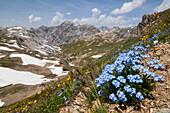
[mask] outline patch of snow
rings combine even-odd
[[[0,107],[2,107],[5,103],[1,101],[3,100],[0,99]]]
[[[54,48],[48,45],[44,45],[41,47],[45,48],[49,48],[53,50]]]
[[[50,71],[54,74],[58,75],[59,76],[67,75],[69,71],[63,71],[63,67],[56,67],[55,65],[51,65],[51,66],[46,67],[51,70]]]
[[[43,45],[42,48],[48,48],[53,50],[56,49],[59,51],[61,51],[61,48],[57,46],[52,46],[54,47],[47,45]]]
[[[11,40],[7,42],[11,43],[17,43],[17,41],[15,40]]]
[[[26,32],[22,27],[12,27],[8,29],[7,29],[9,33],[14,35],[19,36],[26,38],[30,38],[31,37],[24,35],[27,34],[27,30]]]
[[[27,38],[31,38],[30,37],[25,35],[21,32],[19,33],[21,37]]]
[[[10,33],[13,33],[18,31],[8,30]]]
[[[19,30],[24,28],[17,26],[16,27],[12,27],[12,29],[19,29]]]
[[[30,38],[30,37],[22,34],[19,36],[26,38]]]
[[[59,50],[57,51],[61,51],[61,48],[60,47],[56,47],[54,48]]]
[[[1,71],[0,78],[0,87],[2,87],[12,84],[14,85],[17,84],[33,85],[41,84],[42,82],[46,82],[51,80],[53,79],[48,79],[44,78],[44,75],[40,75],[34,74],[30,72],[19,71],[13,70],[8,68],[0,67],[0,73]]]
[[[12,47],[13,47],[20,49],[24,49],[20,47],[19,47],[17,43],[11,44],[5,43],[5,45]]]
[[[34,56],[41,57],[39,56],[41,55],[37,54]]]
[[[28,48],[22,45],[20,46],[23,48]]]
[[[69,63],[70,66],[76,66],[73,64]]]
[[[59,61],[56,61],[43,59],[44,62],[49,63],[54,63],[54,65],[59,65]]]
[[[37,49],[35,50],[44,55],[49,55],[45,52]]]
[[[14,51],[16,50],[12,49],[6,47],[0,46],[0,50],[9,51]]]
[[[47,57],[43,57],[43,59],[47,59]]]
[[[96,55],[92,56],[92,58],[99,58],[103,56],[101,55]]]
[[[2,58],[6,56],[7,55],[0,55],[0,58]]]
[[[34,64],[35,65],[42,66],[42,67],[47,63],[54,63],[54,65],[59,65],[59,61],[45,60],[43,60],[45,59],[41,60],[37,58],[35,58],[26,54],[11,54],[10,57],[21,57],[22,61],[23,61],[23,65]]]
[[[56,59],[56,57],[48,57],[51,59]]]
[[[122,38],[121,38],[116,41],[117,42],[119,42],[123,40]]]

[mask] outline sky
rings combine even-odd
[[[128,27],[137,25],[142,19],[143,14],[152,14],[155,12],[163,11],[169,8],[170,8],[170,0],[0,0],[0,26],[3,27],[16,26],[20,26],[28,28],[36,28],[42,26],[42,25],[47,26],[56,26],[67,20],[71,21],[71,22],[75,23],[75,25],[89,24],[93,25],[97,27],[103,26],[114,27],[112,26],[124,27]]]

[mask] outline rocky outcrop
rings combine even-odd
[[[59,46],[60,45],[70,43],[75,40],[81,39],[82,40],[93,40],[101,38],[105,39],[106,38],[110,40],[120,38],[126,38],[135,37],[136,35],[136,27],[123,28],[115,27],[109,28],[105,26],[98,28],[92,25],[86,25],[88,24],[82,25],[77,25],[77,26],[73,23],[69,21],[66,21],[61,24],[57,26],[50,27],[42,26],[36,29],[30,28],[32,29],[27,29],[23,27],[16,26],[10,27],[0,28],[0,34],[2,33],[6,35],[7,37],[11,37],[15,36],[18,44],[31,51],[38,51],[38,52],[43,54],[44,55],[48,55],[50,54],[55,55],[59,53],[61,53]]]
[[[147,32],[154,28],[156,26],[161,24],[162,23],[168,23],[170,16],[170,8],[166,10],[161,12],[157,12],[151,15],[149,15],[147,14],[142,17],[142,22],[139,23],[137,27],[137,31],[139,35],[142,33]]]
[[[159,17],[158,13],[155,13],[151,15],[145,14],[142,18],[142,22],[139,23],[137,27],[138,32],[139,34],[149,25],[155,22],[159,19]]]
[[[60,25],[55,27],[47,27],[43,26],[37,29],[33,30],[34,34],[35,34],[34,38],[37,39],[46,39],[48,42],[48,44],[57,45],[55,44],[59,45],[72,42],[72,41],[81,38],[79,37],[89,36],[100,32],[100,30],[95,27],[91,25],[82,25],[76,26],[72,23],[70,21],[66,21],[64,22]]]

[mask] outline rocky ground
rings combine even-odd
[[[150,99],[146,98],[146,99],[138,103],[135,103],[137,104],[132,106],[126,105],[121,105],[121,106],[117,104],[110,104],[108,109],[109,113],[119,112],[120,113],[170,113],[170,43],[166,43],[158,46],[155,46],[155,48],[146,53],[151,55],[151,59],[147,59],[144,61],[142,62],[144,63],[152,59],[158,59],[160,60],[159,64],[163,64],[166,68],[163,70],[155,70],[157,71],[152,70],[150,71],[154,71],[158,76],[162,76],[166,79],[165,80],[163,83],[157,82],[155,82],[155,86],[151,93],[153,95],[154,99]],[[88,105],[87,104],[82,93],[80,92],[76,97],[73,103],[60,109],[60,113],[69,113],[67,112],[74,113],[79,113],[79,111],[86,113],[91,113],[91,110],[84,106]],[[99,101],[94,101],[93,104],[94,107],[99,107],[101,106]]]

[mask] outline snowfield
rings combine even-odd
[[[63,67],[55,67],[55,65],[59,65],[59,61],[45,60],[46,59],[41,60],[37,58],[35,58],[31,56],[24,54],[11,54],[10,57],[20,57],[22,59],[23,65],[34,64],[34,65],[43,66],[41,67],[45,66],[46,63],[53,63],[53,65],[47,67],[52,73],[57,75],[60,76],[68,74],[68,71],[63,71]]]
[[[0,46],[0,50],[9,51],[14,51],[16,50],[12,49],[6,47]]]
[[[35,58],[26,54],[11,54],[10,57],[20,57],[22,59],[23,63],[23,65],[34,64],[35,65],[42,66],[42,67],[47,63],[54,63],[54,65],[59,65],[59,61],[43,60],[45,59],[41,60],[37,58]]]
[[[19,47],[17,43],[10,44],[6,43],[3,43],[6,45],[10,47],[14,47],[20,49],[24,49],[20,47]]]
[[[41,82],[46,82],[51,80],[55,80],[53,79],[48,79],[44,78],[44,75],[40,75],[34,74],[30,72],[26,72],[13,70],[8,68],[0,67],[0,73],[1,71],[0,78],[0,87],[3,87],[11,84],[15,85],[13,84],[20,84],[31,85],[35,85],[43,83]]]
[[[0,58],[2,58],[6,56],[7,55],[0,55]]]
[[[99,58],[103,56],[101,55],[96,55],[92,56],[92,58]]]
[[[1,101],[1,98],[0,100],[0,107],[2,107],[5,103]]]
[[[44,55],[48,55],[46,52],[36,49],[35,50]]]
[[[69,71],[63,71],[63,67],[56,67],[53,65],[48,67],[51,71],[52,73],[57,75],[60,76],[68,74]]]
[[[71,66],[76,66],[74,64],[70,63],[68,64]]]

